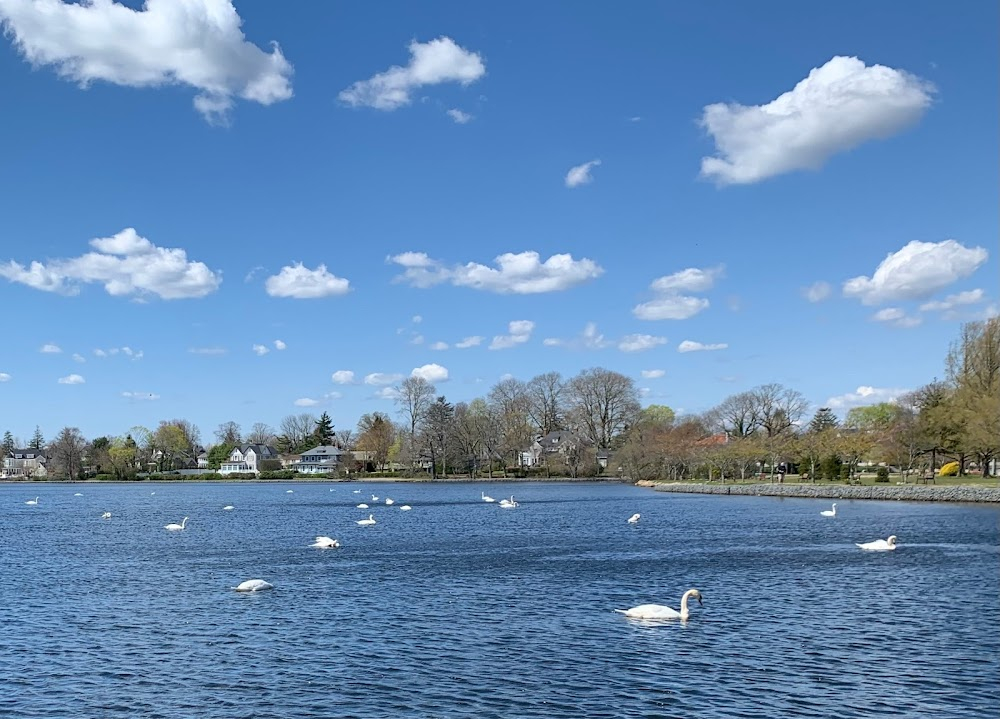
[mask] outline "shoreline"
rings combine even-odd
[[[458,484],[462,483],[477,484],[519,483],[605,483],[630,484],[630,480],[613,477],[505,477],[484,478],[452,477],[435,479],[419,477],[376,477],[353,479],[311,478],[307,477],[286,479],[257,479],[245,478],[223,479],[199,479],[194,476],[190,478],[125,480],[54,480],[50,479],[30,480],[18,480],[4,479],[0,480],[0,486],[78,485],[140,485],[163,484],[284,484],[291,483],[324,484],[408,483],[429,484]]]
[[[920,485],[892,485],[880,486],[784,484],[759,483],[753,484],[696,484],[641,481],[635,484],[661,492],[689,493],[723,495],[781,497],[814,498],[855,500],[956,502],[965,503],[1000,503],[1000,487],[989,487],[970,485],[936,486]]]

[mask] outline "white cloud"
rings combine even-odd
[[[824,281],[818,281],[803,289],[803,294],[808,301],[812,303],[820,302],[828,298],[832,292],[832,288],[830,284]]]
[[[59,75],[84,87],[97,80],[128,87],[150,87],[182,84],[198,91],[193,104],[209,121],[224,121],[236,98],[268,105],[291,98],[291,66],[274,43],[269,54],[246,40],[240,26],[242,21],[229,0],[145,0],[143,10],[133,10],[119,3],[103,0],[81,3],[66,3],[59,0],[0,0],[0,22],[26,59],[35,66],[54,65]]]
[[[400,396],[399,390],[393,387],[389,386],[387,387],[382,387],[374,393],[374,397],[378,399],[395,400]]]
[[[104,358],[116,356],[120,354],[128,357],[133,360],[138,360],[143,358],[144,354],[143,350],[135,350],[128,346],[121,347],[113,347],[106,349],[97,348],[93,350],[93,354],[97,357]]]
[[[42,346],[39,350],[39,352],[52,354],[61,353],[62,349],[58,346],[54,344],[49,343]]]
[[[565,177],[565,185],[569,188],[573,188],[590,183],[594,180],[591,174],[591,169],[600,165],[602,160],[596,159],[577,166],[572,167],[567,173]]]
[[[449,371],[444,367],[438,364],[431,363],[413,369],[411,373],[411,377],[419,377],[425,379],[427,382],[432,383],[447,381],[449,378]]]
[[[661,369],[654,369],[652,370],[641,370],[641,376],[645,379],[651,379],[660,378],[665,375],[665,371]]]
[[[825,405],[833,409],[841,410],[860,406],[864,406],[886,402],[895,402],[898,397],[908,391],[904,389],[884,388],[879,388],[871,386],[859,386],[854,392],[832,397],[828,399]]]
[[[559,346],[563,346],[565,343],[565,341],[557,338],[544,338],[543,341],[543,346],[548,346],[552,347]]]
[[[622,338],[618,344],[618,350],[625,352],[632,352],[645,351],[666,343],[667,338],[644,334],[630,334]]]
[[[564,340],[556,338],[547,338],[543,341],[543,345],[548,346],[563,346],[572,348],[595,349],[601,349],[609,346],[613,343],[606,339],[605,336],[598,331],[596,323],[592,322],[588,322],[579,336],[568,340]]]
[[[933,301],[922,304],[919,308],[922,311],[948,311],[960,306],[965,306],[982,302],[985,298],[985,294],[983,290],[978,288],[973,290],[965,291],[947,296],[944,300]]]
[[[160,399],[160,395],[154,393],[142,392],[123,391],[120,396],[136,401],[155,401]]]
[[[73,295],[80,293],[77,283],[101,282],[109,295],[118,296],[155,294],[162,299],[178,299],[203,297],[215,291],[221,282],[221,277],[200,262],[188,262],[185,250],[160,248],[138,235],[133,228],[127,228],[112,237],[92,239],[89,244],[97,251],[87,253],[77,258],[53,261],[47,266],[34,260],[27,269],[12,260],[5,265],[0,264],[0,277],[41,290]]]
[[[459,109],[453,109],[448,109],[446,114],[458,124],[466,124],[472,120],[474,116]]]
[[[280,351],[284,350],[288,347],[285,342],[279,339],[275,339],[273,343],[276,350]]]
[[[420,315],[415,315],[411,318],[411,322],[415,324],[419,324],[422,323],[423,317]]]
[[[712,288],[716,280],[721,277],[724,271],[723,265],[712,268],[701,269],[697,268],[688,268],[669,275],[658,278],[650,284],[650,289],[659,292],[668,293],[691,292],[703,292]]]
[[[534,322],[527,320],[518,320],[509,322],[508,327],[509,334],[494,336],[489,348],[491,350],[497,350],[510,348],[528,341],[535,326]]]
[[[424,344],[425,340],[424,336],[420,334],[414,334],[410,340],[410,344],[416,345],[420,345]]]
[[[683,320],[692,317],[709,307],[709,299],[683,295],[667,295],[638,305],[633,308],[633,313],[638,319],[653,320],[662,320],[666,319]]]
[[[592,260],[585,258],[574,260],[571,254],[554,254],[542,263],[539,253],[532,251],[517,253],[505,253],[495,258],[496,268],[473,262],[447,267],[437,260],[432,260],[424,253],[408,252],[388,257],[387,261],[397,264],[406,268],[403,274],[396,277],[394,281],[402,281],[419,288],[425,288],[448,281],[455,285],[504,294],[530,294],[562,291],[594,279],[603,273],[603,269]]]
[[[449,344],[443,341],[433,342],[430,346],[429,344],[429,349],[436,351],[443,351],[449,349]]]
[[[275,297],[281,297],[301,299],[312,299],[345,294],[350,291],[350,281],[336,276],[328,271],[325,264],[321,264],[314,270],[307,269],[300,261],[292,265],[283,267],[278,274],[267,278],[265,282],[265,289],[268,295]]]
[[[370,385],[390,385],[403,379],[403,375],[394,373],[370,373],[364,377],[364,383]]]
[[[678,345],[677,352],[684,353],[698,351],[713,351],[727,349],[729,345],[725,343],[711,344],[706,344],[694,341],[684,340]]]
[[[318,405],[319,401],[315,399],[309,398],[299,398],[294,401],[293,405],[300,407],[312,407]]]
[[[338,370],[332,373],[331,378],[332,382],[336,384],[353,384],[355,380],[355,372],[348,370]]]
[[[340,100],[354,107],[365,106],[389,112],[412,102],[412,92],[420,87],[448,82],[456,82],[466,86],[481,78],[487,71],[480,55],[458,46],[451,38],[443,36],[425,43],[414,40],[409,43],[411,58],[407,67],[395,66],[366,80],[356,82],[338,95]]]
[[[909,316],[900,308],[891,307],[880,310],[870,317],[875,321],[903,328],[909,328],[917,326],[922,323],[922,318],[918,316]]]
[[[64,377],[59,378],[58,381],[59,384],[67,384],[72,385],[81,384],[85,383],[85,379],[81,375],[77,374],[71,374]]]
[[[880,65],[867,66],[856,57],[836,56],[819,68],[815,68],[791,90],[765,105],[746,106],[735,103],[717,103],[704,107],[701,124],[714,139],[717,156],[702,158],[701,176],[713,179],[719,185],[751,183],[795,170],[818,169],[834,154],[852,149],[868,141],[889,137],[919,120],[930,104],[933,86],[906,72]]]
[[[889,253],[876,269],[872,277],[860,276],[846,281],[843,286],[843,294],[848,297],[858,297],[866,306],[894,301],[922,299],[975,272],[988,258],[988,251],[982,247],[968,248],[956,241],[950,239],[937,243],[912,241],[894,253]]]
[[[11,380],[12,376],[8,373],[0,372],[0,382],[7,382]]]
[[[73,360],[79,363],[84,363],[86,362],[86,358],[82,355],[78,353],[74,353],[72,356]]]
[[[227,350],[225,348],[215,347],[205,347],[201,348],[189,348],[188,352],[192,354],[210,356],[216,356],[226,354]],[[100,350],[95,350],[95,355],[96,353]]]
[[[258,344],[252,344],[252,350],[259,356],[266,355],[270,351],[268,347],[264,345]]]
[[[484,339],[482,336],[469,336],[454,344],[457,349],[464,349],[479,346]]]

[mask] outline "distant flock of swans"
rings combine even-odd
[[[627,609],[615,609],[614,611],[632,619],[649,620],[687,620],[690,615],[688,604],[689,599],[695,599],[703,607],[703,596],[699,590],[692,588],[682,594],[679,611],[668,606],[655,604],[643,604]],[[897,536],[891,535],[887,538],[856,544],[857,548],[867,551],[891,551],[897,548]],[[249,579],[232,588],[234,591],[251,593],[273,589],[274,585],[262,579]],[[339,549],[341,545],[337,539],[326,536],[316,536],[310,547],[322,549]],[[515,500],[513,495],[498,502],[481,491],[481,500],[486,503],[496,503],[501,509],[513,509],[521,506]],[[169,523],[163,526],[165,530],[173,532],[184,531],[189,517],[185,516],[180,523]],[[372,512],[367,519],[356,520],[357,526],[374,526],[377,522]],[[837,504],[833,503],[831,508],[820,512],[821,516],[835,518],[837,514]],[[641,513],[634,513],[626,520],[627,524],[634,525],[638,524],[641,518]],[[23,502],[27,505],[38,506],[40,497]],[[100,515],[102,519],[112,519],[112,512],[106,511]],[[387,497],[384,501],[384,506],[393,506],[396,501]],[[370,504],[363,502],[355,506],[360,509],[370,509]],[[405,504],[399,507],[399,511],[408,511],[412,509],[411,505]],[[371,503],[379,502],[379,498],[376,494],[371,494]],[[230,512],[236,508],[232,505],[225,505],[222,509]],[[295,491],[290,489],[285,492],[290,494]],[[353,490],[356,495],[362,490]],[[78,492],[73,496],[84,496]]]

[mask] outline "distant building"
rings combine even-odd
[[[44,450],[38,450],[30,448],[23,449],[13,449],[3,457],[3,464],[0,468],[0,478],[7,479],[29,479],[47,476],[46,464],[47,458]]]
[[[244,444],[233,448],[228,458],[220,464],[219,474],[252,473],[259,475],[261,463],[265,460],[278,460],[278,451],[269,445],[255,444]]]
[[[291,467],[301,473],[312,474],[333,473],[339,469],[344,452],[337,447],[321,445],[302,453],[299,462]]]

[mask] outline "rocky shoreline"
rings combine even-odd
[[[783,484],[760,483],[756,484],[694,484],[684,483],[638,482],[638,486],[650,487],[657,491],[668,492],[755,496],[880,500],[966,502],[983,503],[1000,503],[1000,487],[971,486],[885,485],[880,486]]]

